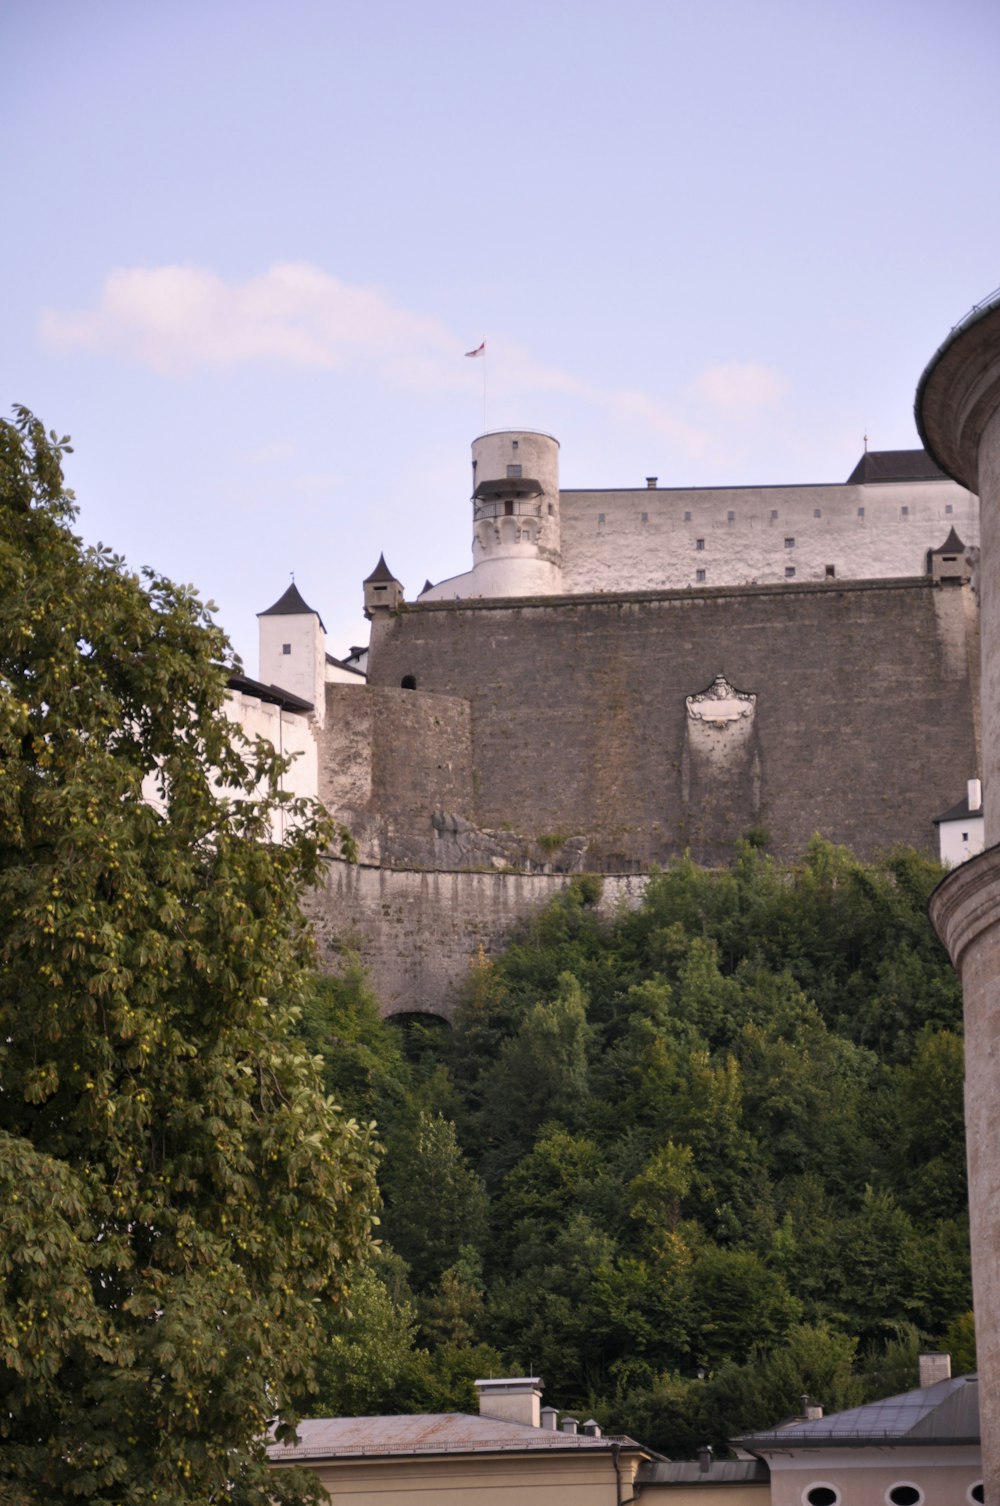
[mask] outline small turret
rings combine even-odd
[[[403,601],[403,587],[386,565],[384,554],[380,554],[379,560],[374,570],[364,581],[364,610],[366,618],[371,620],[373,611],[395,611]]]
[[[318,612],[307,604],[293,581],[280,598],[269,608],[258,614],[259,632],[259,679],[266,685],[274,685],[313,704],[318,722],[323,725],[325,709],[325,627]]]

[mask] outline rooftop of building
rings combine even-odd
[[[804,1447],[849,1446],[905,1442],[915,1444],[967,1444],[980,1442],[978,1379],[974,1374],[940,1380],[936,1383],[827,1416],[806,1419],[800,1418],[733,1440],[744,1448],[755,1449],[776,1444]]]
[[[419,1454],[460,1453],[606,1451],[613,1445],[658,1457],[629,1437],[564,1432],[467,1413],[442,1413],[382,1416],[305,1419],[297,1425],[298,1443],[271,1443],[267,1449],[272,1463],[351,1457],[377,1457]]]

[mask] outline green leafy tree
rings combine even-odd
[[[310,947],[297,904],[332,834],[313,809],[278,794],[282,763],[268,744],[243,742],[222,713],[229,646],[193,593],[146,571],[142,581],[105,550],[85,550],[71,530],[75,507],[62,482],[60,442],[24,411],[0,426],[0,1120],[0,1494],[6,1502],[227,1503],[314,1499],[311,1488],[292,1476],[270,1477],[261,1441],[272,1418],[282,1430],[309,1378],[322,1304],[339,1300],[345,1269],[368,1248],[374,1166],[366,1135],[334,1108],[292,1029]],[[284,801],[288,839],[271,843],[271,814]]]

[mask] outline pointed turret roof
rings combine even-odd
[[[325,634],[326,630],[319,613],[307,604],[293,581],[282,595],[271,607],[257,614],[258,617],[279,615],[286,616],[316,615]]]
[[[387,565],[384,558],[384,553],[380,553],[378,562],[372,573],[365,579],[364,584],[387,582],[393,582],[400,584]]]
[[[965,546],[952,525],[948,536],[942,545],[930,552],[935,555],[952,555],[963,554]]]

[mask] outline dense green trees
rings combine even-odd
[[[396,1024],[380,1022],[369,999],[374,1096],[357,1082],[358,1054],[328,1062],[329,1084],[354,1110],[364,1100],[379,1116],[388,1148],[383,1179],[387,1241],[406,1260],[403,1315],[412,1324],[409,1405],[428,1406],[442,1336],[434,1321],[474,1269],[464,1320],[449,1335],[450,1392],[439,1376],[434,1397],[468,1407],[473,1344],[486,1343],[507,1372],[531,1367],[545,1376],[547,1400],[587,1412],[669,1451],[684,1451],[793,1411],[803,1390],[832,1407],[849,1405],[886,1383],[914,1384],[918,1342],[952,1343],[969,1363],[969,1284],[962,1120],[961,1004],[958,983],[926,920],[925,901],[940,872],[914,853],[898,853],[871,867],[817,839],[797,867],[782,867],[747,843],[724,873],[682,863],[651,881],[643,906],[605,921],[595,907],[597,880],[578,880],[542,914],[521,928],[502,957],[474,969],[451,1035],[408,1057]],[[339,1018],[356,1017],[363,988],[358,977],[323,986],[332,1038]],[[440,1183],[445,1213],[438,1249],[420,1205]],[[464,1222],[466,1249],[448,1269]]]
[[[149,573],[142,582],[106,551],[85,551],[71,531],[73,504],[62,484],[59,442],[25,413],[0,426],[0,1372],[0,1497],[17,1502],[242,1503],[314,1498],[294,1477],[269,1478],[261,1441],[268,1421],[292,1416],[292,1397],[309,1385],[321,1314],[340,1298],[345,1270],[367,1250],[374,1167],[367,1134],[333,1108],[294,1032],[309,947],[296,902],[332,833],[312,809],[295,803],[284,846],[267,841],[281,763],[268,746],[241,743],[222,713],[227,644],[193,594]],[[144,780],[161,793],[159,808],[144,798]]]

